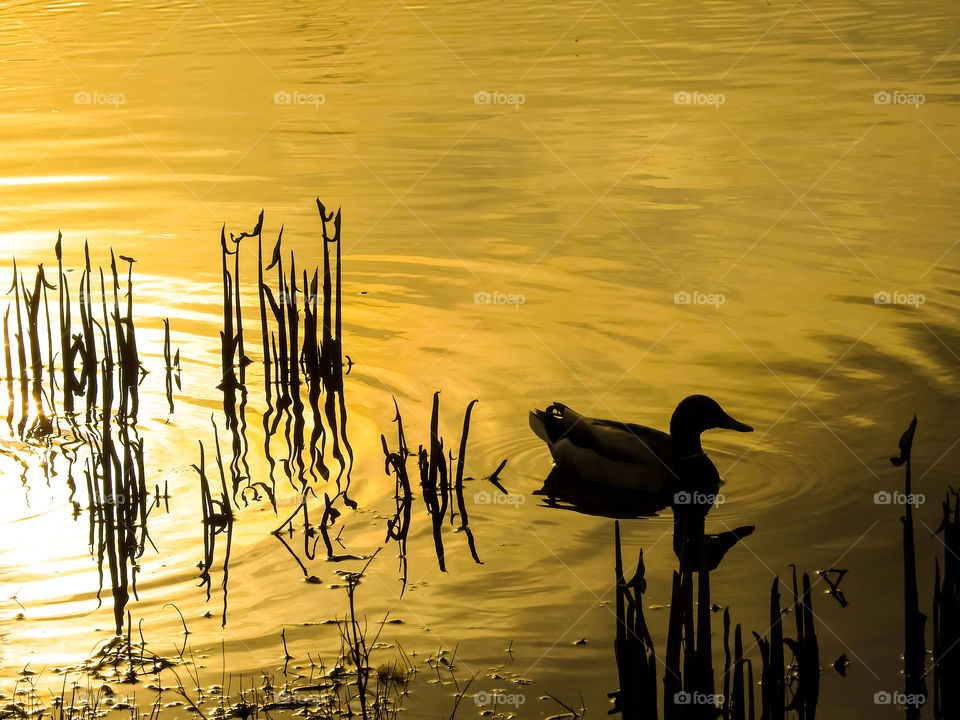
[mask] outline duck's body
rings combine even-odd
[[[669,433],[636,424],[586,417],[559,403],[530,413],[530,427],[549,447],[557,468],[567,476],[605,488],[643,493],[659,493],[683,489],[710,488],[719,483],[719,477],[713,464],[703,452],[700,442],[700,433],[709,428],[725,428],[745,432],[753,429],[727,415],[714,400],[701,395],[694,395],[683,400],[677,407],[671,420]]]
[[[557,467],[569,475],[613,488],[644,491],[652,493],[659,492],[668,486],[671,475],[672,445],[670,435],[661,431],[640,425],[585,417],[558,402],[544,410],[530,412],[530,427],[548,445]]]

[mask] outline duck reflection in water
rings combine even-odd
[[[680,402],[672,416],[668,433],[641,425],[584,416],[559,403],[531,412],[529,418],[531,428],[548,446],[556,464],[538,494],[546,495],[551,506],[561,502],[578,511],[613,517],[636,517],[654,514],[668,506],[673,508],[675,526],[674,548],[684,568],[714,570],[726,551],[755,528],[746,526],[715,535],[704,534],[704,518],[715,502],[720,484],[720,475],[702,447],[701,433],[717,428],[751,433],[752,427],[733,418],[714,400],[704,395],[691,395]]]

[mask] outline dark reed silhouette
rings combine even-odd
[[[220,235],[223,320],[223,328],[220,333],[221,345],[221,380],[217,388],[223,393],[223,411],[226,431],[230,434],[230,453],[229,462],[232,496],[237,497],[251,487],[252,482],[247,458],[248,446],[246,435],[246,409],[248,396],[245,381],[246,368],[251,362],[244,352],[239,257],[240,241],[251,234],[243,233],[237,238],[231,233],[229,243],[226,237],[226,229],[222,226]],[[264,486],[272,500],[273,488]],[[229,270],[231,255],[233,259],[233,271]]]
[[[211,570],[215,561],[217,537],[224,534],[226,540],[222,570],[222,580],[221,585],[223,600],[221,626],[225,628],[227,620],[229,567],[232,544],[234,519],[216,424],[213,422],[217,466],[219,471],[220,487],[219,497],[214,497],[206,471],[205,454],[203,444],[199,441],[200,463],[192,466],[199,476],[201,496],[204,533],[204,556],[199,566],[200,572],[200,586],[205,588],[207,601],[211,599],[211,589],[212,583]]]
[[[147,531],[148,494],[144,469],[143,442],[137,430],[138,390],[141,367],[136,347],[132,311],[133,296],[132,277],[128,275],[127,286],[128,305],[126,315],[121,315],[119,303],[119,280],[115,259],[111,252],[111,270],[113,278],[113,313],[109,314],[106,289],[102,270],[100,276],[102,325],[90,319],[100,332],[102,343],[100,422],[98,434],[88,434],[89,453],[92,461],[86,472],[91,501],[91,539],[95,528],[98,532],[97,553],[101,576],[104,558],[109,569],[117,633],[122,629],[124,611],[131,591],[137,597],[136,578],[139,560],[149,539]],[[116,347],[111,340],[111,327],[116,340]],[[94,497],[100,501],[96,507],[93,502]]]
[[[832,597],[839,603],[841,607],[847,607],[849,604],[844,593],[840,590],[839,586],[842,580],[847,573],[848,569],[831,568],[823,571],[818,571],[817,574],[822,577],[829,587],[828,594]]]
[[[469,521],[463,489],[465,463],[471,414],[477,400],[470,401],[465,411],[457,457],[450,451],[444,452],[445,443],[439,432],[440,394],[438,390],[433,397],[430,425],[429,446],[420,445],[416,454],[422,499],[431,520],[434,545],[440,571],[446,571],[443,525],[448,515],[451,526],[459,519],[457,530],[465,534],[471,556],[477,564],[482,564],[477,551],[475,539]],[[394,399],[398,441],[396,451],[390,450],[385,436],[381,435],[381,443],[385,458],[385,473],[394,476],[396,483],[394,498],[396,505],[395,515],[387,522],[386,542],[395,541],[398,545],[402,586],[401,595],[406,586],[407,576],[406,544],[411,525],[413,494],[407,468],[407,459],[412,453],[408,448],[399,407]],[[506,461],[505,460],[490,478],[501,489],[497,476]]]
[[[408,565],[407,564],[407,538],[411,525],[411,517],[413,501],[413,494],[407,469],[406,461],[410,454],[405,438],[400,411],[394,398],[395,414],[394,420],[397,424],[397,450],[393,452],[389,450],[385,435],[380,436],[385,459],[385,471],[388,475],[393,474],[395,478],[395,514],[387,523],[387,533],[385,542],[396,541],[398,546],[399,568],[402,581],[401,596],[406,587]]]
[[[764,634],[753,632],[760,659],[759,677],[755,678],[754,663],[744,648],[742,627],[738,624],[733,629],[732,651],[730,608],[723,609],[723,643],[724,669],[718,681],[715,675],[712,641],[712,610],[709,575],[716,567],[695,572],[681,563],[673,576],[668,631],[663,660],[659,661],[643,613],[643,595],[647,587],[641,550],[634,578],[628,582],[624,577],[619,521],[615,522],[615,560],[617,629],[614,644],[620,689],[611,695],[615,701],[614,710],[628,720],[655,720],[661,707],[664,720],[722,717],[726,720],[755,720],[759,707],[761,720],[784,719],[791,711],[801,720],[814,720],[819,692],[819,650],[814,625],[810,576],[804,573],[802,590],[798,590],[795,570],[793,577],[793,607],[783,608],[780,598],[780,577],[774,579],[770,593],[770,626]],[[796,638],[784,637],[782,622],[789,608],[796,620]],[[663,702],[659,704],[657,691],[658,663],[662,664]],[[762,681],[759,698],[755,691],[755,680]],[[793,659],[787,663],[784,650],[791,650]]]
[[[916,553],[914,540],[913,499],[911,477],[911,452],[918,419],[914,416],[909,426],[899,440],[899,456],[889,458],[894,466],[903,466],[905,470],[905,514],[901,519],[903,526],[904,606],[905,616],[904,625],[905,639],[904,662],[905,695],[908,700],[906,707],[906,717],[910,720],[918,720],[927,694],[924,669],[926,656],[924,636],[926,617],[919,609],[916,569]]]
[[[936,720],[943,720],[960,716],[960,695],[957,690],[956,680],[960,675],[960,654],[957,650],[960,645],[960,492],[950,487],[942,504],[942,521],[936,532],[940,534],[943,545],[942,563],[937,559],[935,571],[933,605],[933,644],[932,648],[933,666],[933,696],[934,716]]]
[[[170,327],[170,322],[168,318],[163,318],[164,330],[164,348],[163,353],[164,359],[165,381],[165,390],[170,414],[175,412],[173,389],[175,383],[178,391],[181,389],[180,349],[177,349],[175,355],[172,354]]]
[[[645,571],[641,549],[634,577],[628,582],[624,575],[619,521],[615,521],[616,627],[614,648],[618,671],[620,690],[609,695],[615,700],[610,713],[621,713],[626,720],[655,720],[658,716],[657,661],[654,645],[644,617],[643,608],[643,594],[646,588]]]
[[[306,578],[311,578],[307,564],[316,558],[318,544],[322,540],[328,560],[355,559],[354,555],[335,552],[334,543],[342,544],[330,534],[344,507],[357,507],[348,494],[354,453],[347,435],[347,415],[344,394],[344,357],[342,352],[340,212],[331,213],[317,200],[321,223],[322,267],[298,275],[296,256],[289,254],[289,270],[285,270],[281,226],[269,265],[263,266],[263,211],[252,230],[235,235],[222,228],[220,237],[223,315],[221,337],[221,384],[225,427],[231,438],[228,462],[232,502],[237,508],[267,499],[276,513],[277,509],[277,468],[300,497],[296,507],[272,533],[287,549]],[[270,469],[268,479],[251,478],[248,457],[246,409],[248,402],[247,367],[254,361],[246,352],[241,275],[240,250],[243,239],[257,238],[257,290],[265,401],[263,417],[264,451]],[[267,282],[267,274],[276,267],[276,286]],[[285,445],[279,457],[274,448],[279,435]],[[336,490],[321,489],[322,484],[332,480]],[[310,524],[310,514],[321,517],[318,525]],[[338,465],[334,476],[329,468],[330,458]],[[293,539],[301,533],[302,543]]]
[[[336,497],[352,508],[357,505],[349,498],[349,484],[353,461],[353,450],[347,435],[347,417],[344,391],[344,356],[342,350],[342,277],[340,252],[341,213],[328,213],[319,199],[317,203],[322,229],[323,266],[315,269],[310,278],[305,270],[299,287],[296,259],[291,252],[289,276],[284,271],[281,228],[269,265],[262,267],[261,227],[258,223],[259,293],[264,372],[268,408],[264,418],[268,456],[270,440],[283,418],[288,448],[286,473],[291,481],[296,467],[296,483],[301,489],[321,478],[326,481],[331,475],[326,463],[327,444],[331,456],[338,463]],[[275,266],[277,270],[277,288],[271,288],[262,278]],[[308,444],[305,435],[307,403],[312,423]],[[306,405],[300,390],[305,383],[306,387]],[[309,455],[309,465],[303,461],[305,452]],[[318,303],[322,296],[322,310]]]
[[[110,294],[101,268],[99,272],[99,302],[95,306],[91,292],[93,271],[88,246],[77,297],[82,330],[73,334],[73,304],[62,257],[62,235],[58,234],[55,250],[58,268],[56,286],[47,281],[42,263],[38,268],[31,288],[14,263],[13,304],[18,326],[12,338],[9,329],[10,307],[5,311],[4,340],[9,402],[7,420],[12,433],[15,408],[14,381],[20,381],[20,418],[16,432],[20,439],[49,453],[54,451],[53,438],[68,464],[67,482],[75,517],[82,513],[74,477],[81,469],[86,491],[90,551],[97,563],[99,580],[98,601],[109,579],[116,633],[120,634],[131,593],[136,598],[139,561],[151,540],[148,531],[148,514],[161,503],[159,487],[150,497],[145,478],[144,444],[137,428],[139,386],[145,374],[138,352],[133,310],[134,296],[131,258],[119,256],[129,267],[122,283],[115,254],[110,254]],[[47,290],[57,290],[58,313],[56,333],[49,310]],[[75,398],[86,399],[86,413],[81,419],[75,412]],[[15,340],[19,377],[13,375],[13,344]],[[49,483],[51,462],[43,463]],[[120,292],[125,292],[126,304],[120,304]],[[60,358],[59,384],[55,356]]]

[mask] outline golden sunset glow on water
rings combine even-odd
[[[960,388],[960,133],[957,121],[960,13],[949,3],[601,3],[5,3],[0,71],[0,271],[6,292],[0,390],[0,715],[126,716],[572,718],[616,713],[625,718],[958,718],[960,576],[956,486]]]

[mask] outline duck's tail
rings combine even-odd
[[[534,433],[549,446],[553,444],[546,426],[549,419],[549,415],[545,411],[539,410],[534,410],[529,413],[529,424]]]
[[[565,429],[565,413],[570,413],[569,409],[559,403],[555,403],[544,410],[534,410],[529,413],[529,424],[534,433],[550,447],[564,435]]]

